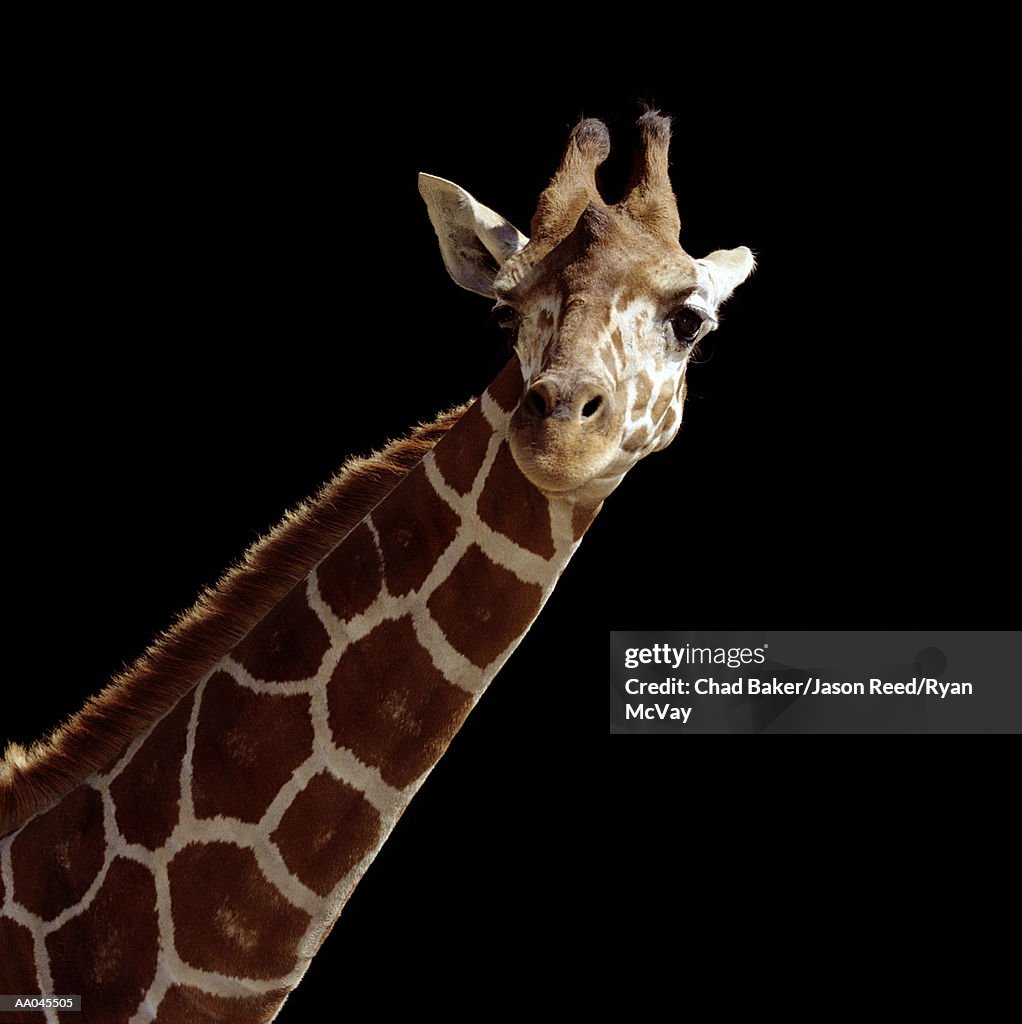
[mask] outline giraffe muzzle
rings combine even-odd
[[[523,396],[511,420],[509,438],[512,453],[520,469],[533,484],[544,490],[557,493],[573,491],[589,482],[606,466],[616,452],[616,441],[621,431],[620,418],[615,415],[614,395],[605,385],[592,378],[570,378],[548,373],[534,380]]]
[[[609,396],[607,390],[594,381],[586,381],[574,386],[554,377],[547,376],[534,382],[526,392],[522,400],[527,416],[539,421],[550,419],[579,425],[585,429],[598,428],[606,418],[609,407]]]

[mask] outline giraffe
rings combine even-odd
[[[472,707],[526,633],[605,499],[637,460],[670,444],[681,424],[687,366],[695,345],[717,325],[719,307],[754,268],[745,246],[693,260],[679,245],[680,220],[668,173],[670,120],[650,111],[640,118],[634,171],[621,201],[608,205],[596,187],[596,170],[609,154],[610,134],[602,121],[583,119],[571,132],[559,166],[538,201],[529,237],[450,181],[423,174],[418,182],[447,269],[457,285],[490,298],[512,334],[513,356],[477,401],[451,410],[370,458],[349,462],[315,498],[290,515],[137,662],[63,727],[28,750],[9,746],[0,774],[0,993],[83,995],[82,1014],[27,1011],[6,1019],[123,1022],[261,1022],[271,1020],[304,973],[364,872]]]

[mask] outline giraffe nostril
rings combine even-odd
[[[610,402],[610,397],[605,389],[589,381],[555,380],[548,377],[534,382],[523,398],[522,409],[529,418],[544,421],[556,420],[570,422],[587,429],[596,428],[602,420]]]
[[[528,394],[527,399],[533,411],[541,417],[547,416],[547,404],[541,392],[538,388],[532,388]]]

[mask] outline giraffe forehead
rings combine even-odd
[[[555,289],[566,302],[616,294],[669,296],[674,292],[696,286],[697,264],[683,249],[678,240],[650,230],[623,206],[595,206],[591,204],[581,215],[573,227],[564,227],[565,233],[555,240],[544,235],[507,261],[495,281],[496,292],[511,301],[531,301],[535,293]]]
[[[576,305],[608,310],[608,321],[612,312],[623,313],[648,308],[664,311],[682,302],[689,294],[699,289],[699,269],[697,263],[679,248],[674,252],[640,256],[625,249],[595,268],[590,261],[582,265],[580,273],[566,274],[562,286],[566,308]]]

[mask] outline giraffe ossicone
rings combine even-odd
[[[298,983],[357,882],[472,707],[533,622],[602,502],[636,460],[671,443],[681,423],[686,368],[696,343],[716,326],[718,307],[753,268],[745,247],[691,259],[678,244],[679,216],[667,173],[669,121],[651,112],[641,117],[635,170],[623,200],[609,206],[596,188],[595,169],[609,152],[609,133],[599,121],[585,120],[573,130],[557,172],[539,200],[528,237],[453,183],[423,174],[420,185],[447,269],[458,284],[495,300],[515,332],[514,357],[476,403],[451,411],[367,460],[350,462],[322,492],[261,542],[154,647],[68,724],[28,751],[8,749],[0,773],[0,992],[83,994],[82,1022],[268,1021]],[[57,1021],[51,1010],[23,1019]]]

